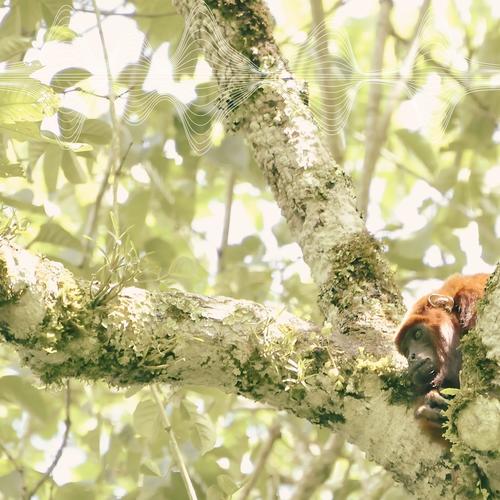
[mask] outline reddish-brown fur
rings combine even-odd
[[[439,289],[422,297],[413,305],[404,321],[400,327],[395,339],[397,348],[401,353],[401,345],[407,332],[412,326],[420,323],[428,327],[432,334],[432,340],[435,347],[439,363],[439,371],[432,384],[434,388],[440,388],[450,367],[446,365],[451,356],[458,347],[461,335],[468,331],[474,326],[476,319],[476,303],[484,295],[484,288],[489,275],[482,273],[468,276],[456,274],[447,279]],[[443,308],[431,305],[428,298],[434,294],[451,297],[455,304],[450,313]],[[443,331],[453,331],[452,339],[446,341],[443,337]]]
[[[459,387],[459,373],[461,366],[461,356],[458,348],[461,336],[475,326],[478,300],[482,298],[489,274],[478,274],[467,276],[456,274],[447,279],[439,289],[420,298],[409,311],[398,332],[395,339],[396,345],[399,351],[404,354],[402,345],[409,329],[418,324],[423,325],[430,334],[437,359],[436,374],[427,388],[424,396],[418,398],[416,416],[425,419],[422,423],[424,429],[435,439],[444,444],[447,444],[441,437],[441,423],[434,418],[427,420],[425,414],[426,408],[435,408],[433,401],[439,398],[439,389],[443,387]]]

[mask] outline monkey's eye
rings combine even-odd
[[[413,336],[415,340],[417,340],[421,339],[422,335],[422,331],[420,329],[416,329],[418,330],[415,330]]]

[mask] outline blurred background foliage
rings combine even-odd
[[[222,294],[276,305],[318,323],[322,320],[315,303],[316,289],[270,193],[241,136],[225,136],[220,127],[210,134],[213,147],[203,156],[194,155],[172,100],[162,100],[143,123],[132,124],[122,119],[125,112],[162,93],[145,82],[156,54],[164,66],[174,53],[184,25],[167,0],[98,1],[115,83],[117,118],[112,121],[106,79],[91,80],[94,73],[105,74],[93,2],[84,0],[4,0],[0,7],[0,200],[5,224],[19,226],[18,243],[62,263],[83,278],[98,277],[104,261],[120,247],[121,256],[135,267],[129,278],[138,285],[157,291],[173,286],[204,294]],[[426,46],[416,57],[408,83],[414,91],[399,98],[373,174],[367,218],[368,226],[384,243],[398,281],[411,298],[425,279],[443,278],[456,271],[476,272],[490,269],[498,257],[500,166],[498,159],[500,97],[499,86],[500,40],[500,8],[495,0],[435,2],[436,13],[425,36],[440,35],[447,43]],[[186,498],[186,492],[148,389],[131,388],[126,394],[98,384],[71,382],[68,417],[66,388],[42,388],[9,348],[2,346],[0,376],[0,497],[21,499],[55,465],[36,492],[35,497],[61,499],[125,498],[130,499]],[[330,432],[285,414],[208,388],[190,387],[169,391],[167,411],[199,498],[228,498],[250,478],[256,479],[248,498],[292,498],[310,466],[328,444]],[[366,461],[362,454],[348,444],[338,443],[331,465],[313,498],[406,498],[384,471]],[[311,30],[311,4],[297,0],[276,0],[268,2],[276,19],[275,35],[293,68],[308,74],[311,108],[321,108],[321,91],[312,59],[298,57]],[[329,31],[347,33],[359,69],[369,72],[379,7],[377,0],[322,1]],[[343,132],[343,164],[358,186],[362,181],[365,150],[368,85],[359,85]],[[396,72],[404,60],[421,2],[400,0],[391,8],[383,71]],[[346,61],[332,48],[333,71],[348,78],[354,61]],[[176,76],[179,82],[192,81],[201,60],[196,57]],[[395,78],[382,87],[382,109],[387,106]],[[86,57],[60,58],[66,49],[75,50],[79,43]],[[83,124],[76,137],[64,125],[77,117]],[[188,106],[207,97],[201,82]],[[63,5],[72,7],[67,16],[57,17]],[[267,446],[269,452],[261,470],[258,463]],[[200,120],[196,129],[206,133],[206,124]],[[462,96],[453,108],[449,96]],[[58,449],[63,449],[60,461],[54,462]],[[436,100],[444,104],[436,114]],[[436,99],[427,95],[431,86]],[[278,422],[280,433],[271,432]],[[117,164],[110,169],[112,154]],[[122,270],[120,257],[115,272]],[[135,67],[137,78],[130,82]]]

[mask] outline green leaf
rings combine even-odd
[[[30,38],[21,36],[13,35],[9,35],[11,36],[2,37],[2,42],[0,46],[0,61],[5,61],[20,55],[24,53],[31,45],[32,42]]]
[[[139,61],[134,63],[131,63],[125,66],[116,79],[116,83],[123,86],[127,88],[135,87],[137,88],[141,88],[147,76],[151,62],[148,58],[144,58]]]
[[[86,176],[82,166],[79,159],[73,151],[64,150],[62,157],[61,166],[65,176],[68,181],[73,184],[78,184],[86,182]]]
[[[68,42],[73,40],[78,34],[67,26],[56,25],[50,27],[45,36],[45,42],[55,41]]]
[[[272,227],[272,231],[276,239],[277,239],[278,245],[282,246],[293,242],[293,239],[289,229],[288,225],[284,219],[282,219]]]
[[[0,378],[0,398],[7,400],[22,407],[26,411],[37,418],[46,423],[50,421],[54,416],[49,412],[50,405],[46,398],[42,396],[42,392],[34,387],[24,379],[16,375],[9,375]]]
[[[10,8],[5,16],[0,23],[0,39],[3,40],[5,36],[17,35],[17,36],[21,34],[21,21],[20,10],[18,6],[14,4],[10,6]]]
[[[54,500],[93,500],[96,498],[94,484],[89,483],[78,482],[80,483],[66,483],[61,487],[57,489],[54,496]]]
[[[13,471],[5,475],[0,476],[0,492],[3,498],[9,499],[22,498],[22,491],[23,479],[18,471]]]
[[[458,394],[460,391],[460,389],[454,388],[447,388],[443,389],[440,389],[439,393],[450,396],[454,396]]]
[[[100,453],[100,445],[101,429],[99,425],[96,428],[88,432],[81,438],[83,443],[84,443],[95,453],[99,455]]]
[[[154,237],[146,241],[145,245],[145,249],[149,257],[155,261],[162,267],[167,268],[171,263],[175,257],[177,252],[174,246],[170,243],[158,237]]]
[[[54,222],[48,222],[41,226],[38,234],[35,239],[36,241],[49,243],[60,246],[80,250],[81,248],[81,240],[70,233],[58,224]]]
[[[53,145],[49,145],[44,153],[43,164],[43,170],[45,182],[48,192],[50,193],[55,191],[57,187],[57,181],[59,169],[61,163],[62,153],[61,149],[57,146]]]
[[[0,160],[0,177],[6,178],[13,177],[25,177],[25,170],[20,163],[5,163]]]
[[[248,168],[250,161],[250,154],[242,136],[238,133],[233,135],[226,135],[218,148],[213,148],[207,153],[207,157],[209,158],[217,164],[227,166],[231,166],[235,167],[240,171]]]
[[[156,476],[161,477],[161,472],[157,464],[151,460],[146,458],[141,465],[140,470],[141,473],[152,476]]]
[[[36,122],[41,121],[44,117],[54,114],[58,104],[57,98],[50,87],[46,86],[35,80],[28,79],[18,83],[6,83],[0,85],[0,124],[13,124],[17,122]]]
[[[219,487],[215,485],[212,485],[207,489],[206,494],[206,499],[209,500],[227,500],[227,496],[223,493]]]
[[[195,405],[186,399],[181,402],[181,410],[189,421],[191,439],[194,446],[203,454],[209,451],[215,446],[216,436],[213,425],[209,417],[205,414],[198,413]]]
[[[23,34],[33,36],[34,38],[36,29],[38,28],[41,20],[41,10],[39,2],[34,2],[31,0],[18,0],[15,2],[19,5],[22,22],[22,28]]]
[[[40,123],[20,122],[9,124],[5,124],[0,121],[0,131],[7,134],[13,138],[20,141],[43,140],[43,138],[40,133],[39,124]]]
[[[0,202],[12,207],[38,214],[45,214],[43,207],[32,203],[33,197],[33,192],[28,189],[23,189],[10,196],[0,194]]]
[[[86,119],[83,124],[79,137],[80,142],[86,142],[94,144],[102,145],[110,143],[112,138],[112,130],[109,124],[102,120],[96,119]]]
[[[70,0],[40,0],[43,16],[47,24],[47,25],[51,26],[56,20],[57,26],[65,26],[69,24],[70,18],[69,14],[71,13],[72,1]],[[63,9],[63,7],[67,7],[67,9]]]
[[[227,495],[231,495],[239,489],[239,487],[237,484],[229,475],[225,474],[222,474],[217,477],[217,483],[220,489]]]
[[[66,68],[56,73],[52,78],[50,84],[53,89],[57,92],[61,92],[70,87],[73,87],[75,84],[92,76],[92,73],[86,69],[82,68],[74,67],[69,67],[71,68]]]
[[[78,141],[80,132],[86,117],[81,113],[69,108],[63,107],[59,108],[57,118],[62,141],[74,142]]]
[[[438,167],[438,161],[434,151],[430,144],[421,134],[405,129],[400,129],[395,132],[396,136],[398,137],[406,148],[416,156],[431,173],[436,171]]]
[[[156,403],[149,399],[140,401],[134,412],[133,417],[134,428],[137,433],[147,438],[151,438],[157,435],[160,424],[160,416],[159,409]]]

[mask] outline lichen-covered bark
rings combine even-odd
[[[422,434],[413,419],[413,411],[403,403],[408,397],[407,387],[390,359],[359,355],[356,359],[341,356],[329,346],[330,333],[319,332],[309,324],[286,313],[273,311],[255,303],[222,297],[210,298],[174,290],[155,294],[138,288],[126,288],[115,298],[97,307],[92,306],[89,283],[79,281],[59,264],[37,257],[5,240],[0,240],[0,338],[14,346],[23,360],[45,381],[57,383],[68,376],[88,380],[103,380],[117,387],[154,382],[209,385],[290,411],[313,422],[329,426],[363,449],[373,459],[390,471],[414,493],[422,497],[440,492],[446,497],[452,487],[444,480],[452,466],[444,457],[445,450]]]
[[[362,220],[357,212],[351,185],[343,171],[334,163],[320,139],[320,134],[305,103],[303,87],[293,80],[272,37],[270,17],[263,0],[206,0],[206,8],[201,0],[173,0],[176,6],[183,15],[191,13],[189,29],[202,48],[222,89],[234,81],[241,85],[241,61],[234,66],[231,59],[222,57],[223,43],[213,43],[211,35],[215,30],[239,52],[249,58],[260,71],[261,80],[257,90],[239,109],[233,110],[231,100],[225,102],[232,113],[228,127],[243,131],[297,242],[301,245],[305,259],[320,290],[319,305],[332,324],[334,333],[332,341],[335,351],[354,357],[362,347],[366,353],[382,356],[391,351],[393,331],[401,310],[401,302],[377,243],[366,231]],[[461,470],[458,480],[434,455],[434,446],[413,441],[414,423],[408,426],[388,409],[378,413],[372,397],[376,399],[379,378],[370,386],[370,377],[362,377],[363,397],[371,401],[365,406],[343,399],[343,417],[349,421],[348,431],[350,438],[370,454],[373,449],[373,435],[379,433],[378,446],[382,452],[376,460],[390,470],[398,469],[398,480],[402,481],[419,497],[450,497],[453,477],[455,495],[470,496],[480,490],[485,477],[494,475],[491,469],[493,451],[489,450],[471,462],[464,453],[457,455]],[[481,340],[483,356],[498,357],[498,337]],[[476,413],[475,405],[462,418],[462,430],[472,422]],[[457,416],[466,404],[458,396],[453,415]],[[497,405],[490,400],[484,411],[493,416]],[[474,446],[484,447],[483,439],[474,441]],[[371,427],[368,434],[366,430],[367,421]],[[385,419],[390,413],[393,421]]]
[[[462,470],[464,462],[469,467],[473,464],[480,472],[481,480],[475,485],[478,491],[487,487],[496,498],[500,498],[500,292],[500,264],[487,283],[485,297],[480,305],[476,328],[468,333],[462,341],[461,348],[463,352],[464,360],[461,378],[461,391],[452,403],[448,413],[452,423],[447,433],[447,437],[453,444],[452,450]]]
[[[351,355],[357,355],[359,347],[377,356],[386,355],[392,348],[393,333],[401,312],[401,302],[387,265],[382,258],[379,245],[368,233],[356,208],[354,193],[349,179],[335,163],[320,139],[320,133],[303,98],[303,88],[290,75],[273,39],[269,12],[263,1],[240,1],[208,0],[209,11],[200,0],[175,0],[174,3],[182,14],[190,16],[189,30],[195,40],[199,41],[208,62],[212,64],[215,80],[221,84],[221,93],[234,81],[241,85],[242,65],[220,55],[227,52],[220,41],[215,43],[214,30],[219,30],[222,40],[226,40],[261,70],[259,87],[240,109],[233,112],[229,126],[243,131],[258,164],[262,169],[293,234],[303,251],[304,257],[320,290],[319,305],[332,324],[336,347]],[[210,14],[215,15],[216,26]]]

